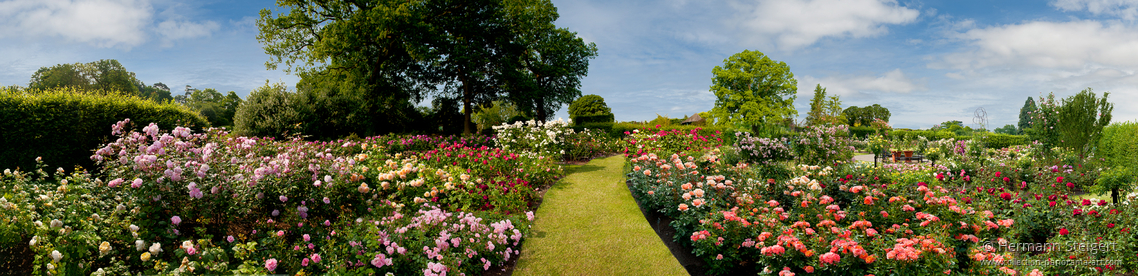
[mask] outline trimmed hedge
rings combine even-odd
[[[1116,122],[1104,128],[1100,140],[1098,141],[1097,156],[1104,158],[1107,164],[1111,167],[1131,167],[1138,166],[1138,122],[1131,121],[1125,122]]]
[[[609,114],[591,115],[587,115],[575,116],[571,118],[574,125],[579,126],[583,126],[587,124],[602,123],[610,123],[610,124],[614,122],[614,114],[608,113]]]
[[[945,130],[938,131],[926,130],[914,130],[902,129],[900,130],[894,130],[890,132],[890,136],[897,139],[912,140],[916,139],[920,136],[922,136],[929,140],[939,140],[943,139],[958,138],[954,132]]]
[[[954,132],[945,130],[936,131],[926,130],[913,130],[904,129],[900,130],[894,130],[890,132],[891,137],[898,139],[911,140],[917,139],[921,135],[931,141],[945,139],[968,140],[972,139],[972,136],[957,136]],[[1023,135],[1015,135],[992,133],[988,133],[984,140],[986,147],[989,148],[1000,149],[1016,145],[1024,145],[1030,142],[1027,136]]]
[[[852,127],[849,129],[851,138],[863,139],[875,133],[876,129],[872,127],[861,126],[859,127]]]
[[[610,137],[615,138],[621,138],[623,135],[623,133],[614,133],[613,129],[614,123],[609,122],[607,123],[585,123],[580,125],[572,126],[571,128],[578,132],[582,131],[585,129],[594,129],[599,130],[605,133]]]
[[[161,104],[134,96],[95,93],[68,88],[58,88],[47,90],[19,90],[0,87],[0,144],[4,145],[0,150],[0,168],[13,169],[19,168],[25,171],[35,170],[37,156],[42,158],[44,163],[54,167],[61,167],[69,170],[77,166],[93,169],[93,163],[89,158],[100,144],[111,140],[111,126],[117,122],[129,118],[134,123],[133,127],[140,128],[154,122],[164,129],[171,129],[176,125],[191,127],[198,131],[209,123],[199,114],[186,107],[169,102]]]
[[[1023,145],[1029,143],[1027,136],[1021,135],[1015,135],[1001,134],[989,133],[986,137],[984,142],[987,148],[1000,149],[1016,145]]]

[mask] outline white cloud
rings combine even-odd
[[[880,76],[863,75],[859,76],[830,76],[819,78],[808,76],[804,76],[799,79],[799,83],[798,94],[802,97],[810,97],[818,84],[825,88],[828,94],[834,94],[844,96],[854,96],[861,93],[868,92],[903,93],[908,93],[916,91],[922,91],[927,90],[924,79],[919,79],[915,80],[907,76],[899,69],[895,69]]]
[[[170,46],[170,41],[184,39],[209,36],[212,32],[217,30],[220,26],[219,24],[213,21],[207,21],[200,23],[185,21],[167,20],[158,24],[156,30],[160,35],[164,37],[164,42],[166,46]]]
[[[1132,0],[1056,0],[1051,3],[1052,6],[1064,11],[1080,11],[1085,10],[1096,15],[1102,15],[1115,16],[1127,20],[1135,20],[1138,16],[1138,1]]]
[[[1120,24],[1105,25],[1096,21],[1046,22],[1038,21],[970,30],[957,36],[969,42],[971,49],[961,52],[948,55],[933,67],[947,67],[967,71],[983,68],[1002,67],[1021,68],[1045,68],[1074,70],[1096,65],[1138,68],[1138,29]]]
[[[145,27],[151,21],[152,11],[149,1],[143,0],[16,0],[0,2],[0,37],[36,37],[40,36],[61,37],[68,40],[91,44],[100,47],[124,47],[129,48],[143,43],[146,39]]]
[[[852,37],[856,38],[876,36],[887,32],[886,24],[907,24],[915,21],[920,14],[918,10],[902,7],[894,0],[767,0],[752,4],[744,4],[736,3],[736,8],[744,11],[742,27],[751,43],[768,43],[776,45],[782,49],[794,49],[808,46],[825,37]]]

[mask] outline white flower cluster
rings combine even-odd
[[[506,149],[520,150],[524,153],[530,153],[542,156],[549,157],[559,156],[563,152],[564,144],[563,135],[573,133],[573,130],[569,128],[569,122],[559,119],[554,121],[542,122],[531,120],[523,122],[521,121],[510,124],[505,123],[501,125],[493,127],[497,134],[495,141],[501,148]]]

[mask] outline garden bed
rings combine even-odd
[[[592,156],[605,151],[606,142],[577,137],[571,145],[557,140],[575,135],[587,138],[591,134],[567,132],[562,122],[518,124],[500,129],[500,137],[382,136],[350,141],[313,142],[233,136],[219,129],[197,134],[180,127],[166,132],[151,124],[136,132],[127,120],[111,128],[119,139],[96,150],[91,158],[99,164],[98,176],[84,172],[51,171],[43,164],[35,171],[6,171],[0,178],[0,188],[7,192],[0,202],[0,234],[13,240],[4,242],[5,268],[18,274],[145,274],[192,273],[220,274],[297,273],[316,274],[366,273],[510,275],[536,210],[549,187],[564,175],[560,160]],[[510,137],[537,137],[531,140]]]

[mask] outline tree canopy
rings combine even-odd
[[[134,73],[126,70],[121,63],[113,59],[105,59],[88,63],[60,64],[49,67],[42,67],[34,73],[29,84],[29,88],[38,89],[47,89],[59,87],[74,87],[84,90],[97,90],[122,93],[128,95],[139,95],[139,87],[144,85],[136,78]]]
[[[1031,128],[1032,118],[1032,113],[1038,109],[1033,98],[1032,97],[1028,97],[1020,111],[1019,120],[1017,124],[1018,128],[1017,133],[1020,134],[1024,134],[1026,129]]]
[[[1091,152],[1101,136],[1103,128],[1110,124],[1112,116],[1113,104],[1107,101],[1110,92],[1104,93],[1102,98],[1098,98],[1090,87],[1075,95],[1063,99],[1058,114],[1060,142],[1064,146],[1072,149],[1083,157]]]
[[[531,113],[539,120],[549,120],[560,106],[571,103],[575,99],[581,96],[581,79],[587,75],[589,60],[597,55],[597,49],[594,43],[586,43],[574,33],[564,29],[555,29],[549,32],[542,32],[535,37],[535,42],[530,44],[531,48],[523,58],[523,70],[517,71],[520,76],[515,89],[511,89],[509,97],[522,111]]]
[[[717,119],[715,124],[746,128],[751,128],[767,124],[771,124],[798,114],[793,107],[797,85],[788,65],[784,62],[778,62],[757,51],[744,50],[724,60],[724,66],[714,66],[711,90],[718,98],[711,113]]]
[[[420,101],[428,96],[460,99],[463,107],[465,131],[470,132],[470,117],[474,107],[507,96],[522,109],[548,116],[554,109],[579,95],[579,84],[587,69],[587,59],[595,55],[595,45],[586,44],[573,33],[552,25],[557,16],[556,9],[549,0],[395,0],[379,2],[284,0],[277,3],[288,11],[279,15],[263,9],[257,24],[260,30],[258,37],[270,59],[266,64],[270,70],[284,64],[286,72],[296,72],[306,84],[332,94],[343,94],[360,99],[359,112],[369,123],[368,134],[398,131],[401,124],[388,122],[407,119],[415,109],[406,103]]]
[[[209,121],[212,126],[216,127],[233,126],[234,124],[233,119],[239,106],[244,102],[233,90],[224,95],[212,88],[201,89],[201,90],[187,86],[187,95],[184,100],[183,104],[198,112]]]
[[[60,64],[50,67],[42,67],[34,73],[29,83],[28,88],[43,90],[62,87],[73,87],[81,91],[102,91],[108,93],[117,93],[125,95],[134,95],[160,103],[173,99],[167,86],[160,82],[149,87],[135,77],[135,73],[128,71],[119,61],[112,59],[105,59],[87,63]]]
[[[868,126],[872,124],[876,118],[886,122],[890,121],[891,114],[889,110],[877,104],[872,104],[874,105],[862,107],[852,106],[847,108],[842,112],[846,119],[849,126]]]
[[[848,120],[841,107],[841,101],[838,95],[827,96],[826,89],[822,87],[818,84],[815,89],[813,98],[810,103],[810,111],[806,119],[806,125],[833,125],[844,124]]]

